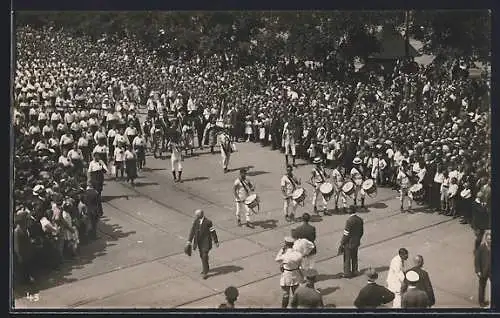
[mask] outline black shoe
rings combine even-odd
[[[208,277],[208,274],[203,274],[203,278],[205,281]]]
[[[290,219],[288,215],[285,215],[285,220],[286,222],[290,222]]]
[[[239,226],[243,225],[242,224],[240,219],[237,219],[237,225]]]
[[[254,226],[251,222],[246,222],[246,226],[249,228],[252,228],[253,230]]]
[[[294,214],[290,214],[289,216],[290,222],[294,222],[295,220],[295,218]]]
[[[342,278],[346,278],[349,279],[353,277],[354,276],[350,273],[342,273],[341,276]]]

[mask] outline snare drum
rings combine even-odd
[[[350,196],[355,193],[354,183],[351,181],[347,181],[342,187],[342,193],[343,191],[346,196]]]
[[[255,213],[256,213],[254,209],[256,206],[257,208],[257,212],[259,209],[259,198],[257,194],[251,194],[246,198],[244,202],[248,207],[251,210]]]
[[[422,184],[418,183],[416,184],[415,184],[409,188],[409,191],[412,197],[412,199],[417,200],[421,200],[423,199],[424,191]]]
[[[329,201],[334,191],[334,188],[332,184],[328,182],[326,182],[322,184],[319,189],[323,196],[326,201]]]
[[[461,191],[460,195],[463,199],[467,199],[471,198],[471,190],[467,189],[465,189]]]
[[[376,195],[377,189],[374,181],[372,180],[374,179],[368,179],[364,181],[362,185],[362,188],[368,196]]]
[[[304,188],[298,188],[293,192],[292,197],[292,199],[298,204],[304,205],[303,203],[305,200],[306,196],[306,192]]]

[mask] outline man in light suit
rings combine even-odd
[[[487,281],[491,278],[491,231],[487,230],[484,234],[483,241],[479,247],[475,251],[475,271],[479,279],[479,295],[478,299],[481,307],[485,307],[488,306],[488,302],[485,301],[485,290]]]
[[[209,270],[209,258],[208,254],[212,247],[212,241],[215,242],[216,247],[219,247],[218,237],[214,227],[212,221],[204,217],[204,211],[200,209],[195,211],[195,218],[189,235],[187,244],[188,246],[193,245],[193,251],[198,247],[203,269],[202,273],[203,279],[207,279]]]
[[[387,278],[387,288],[396,295],[393,302],[393,308],[401,308],[401,291],[403,282],[405,278],[405,274],[404,273],[406,268],[405,263],[408,258],[408,250],[404,248],[400,248],[397,255],[392,259],[390,265]]]

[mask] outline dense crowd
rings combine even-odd
[[[333,73],[312,68],[293,58],[278,57],[273,64],[257,63],[240,67],[233,53],[176,60],[163,60],[153,51],[146,50],[137,39],[106,36],[96,42],[84,37],[72,37],[60,30],[23,27],[17,31],[17,48],[14,93],[15,178],[14,195],[17,243],[15,251],[18,261],[29,275],[41,259],[56,259],[57,266],[64,258],[64,252],[76,253],[79,242],[95,235],[96,216],[102,215],[102,207],[87,202],[87,190],[97,189],[99,201],[102,184],[93,180],[91,174],[97,164],[104,164],[103,171],[112,162],[115,176],[126,174],[131,183],[145,163],[145,151],[159,140],[164,148],[170,138],[192,131],[200,148],[206,141],[204,137],[208,122],[228,127],[234,140],[262,143],[275,149],[282,149],[283,127],[286,122],[294,124],[299,156],[305,159],[321,157],[332,167],[341,166],[348,172],[355,157],[361,158],[367,175],[376,179],[379,186],[396,186],[398,167],[406,160],[412,168],[415,180],[423,184],[425,191],[421,200],[442,213],[462,217],[462,222],[483,229],[489,226],[488,221],[475,221],[472,206],[474,199],[489,209],[491,177],[490,134],[490,84],[487,78],[470,79],[464,70],[469,67],[457,64],[453,68],[436,65],[418,66],[409,73],[407,63],[399,62],[393,71],[383,76],[374,72],[360,76],[344,64]],[[136,112],[147,108],[148,119],[141,125]],[[59,258],[44,258],[45,253],[56,253]],[[209,137],[208,145],[213,147],[217,141]]]

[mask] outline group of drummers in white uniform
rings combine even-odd
[[[343,212],[347,214],[348,201],[352,200],[354,208],[366,209],[365,202],[366,195],[373,198],[377,195],[376,181],[366,174],[362,166],[362,160],[357,157],[353,160],[353,166],[350,172],[346,173],[344,167],[340,164],[332,170],[324,167],[322,159],[315,157],[310,179],[307,183],[312,186],[312,204],[314,213],[319,215],[321,211],[325,215],[330,215],[328,205],[330,201],[334,201],[335,211],[339,212],[339,203],[341,203]],[[304,207],[307,196],[307,191],[303,186],[301,179],[294,174],[292,165],[287,165],[285,174],[281,177],[280,184],[283,201],[283,213],[286,221],[291,222],[295,220],[295,216],[298,206]],[[241,226],[240,213],[245,208],[246,225],[252,227],[251,214],[257,214],[260,208],[260,200],[254,184],[246,177],[246,169],[240,169],[240,175],[233,184],[233,188],[236,205],[237,224]],[[408,201],[408,208],[411,209],[413,202],[422,200],[424,189],[422,185],[423,178],[416,174],[413,174],[407,162],[403,161],[398,173],[397,178],[400,189],[401,210],[404,211],[404,202]]]

